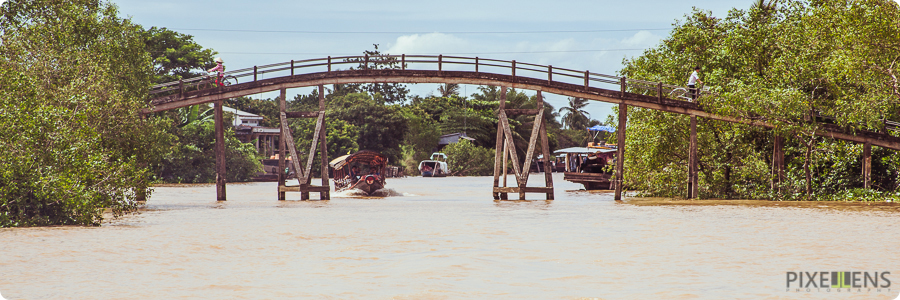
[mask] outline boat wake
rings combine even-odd
[[[377,197],[394,197],[403,196],[407,195],[390,188],[384,188],[375,191],[372,195],[367,195],[364,191],[356,189],[351,189],[336,193],[333,193],[333,196],[338,197],[354,197],[358,198]]]

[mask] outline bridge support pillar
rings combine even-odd
[[[625,158],[624,154],[626,147],[626,134],[627,112],[628,107],[624,104],[619,104],[618,115],[617,142],[617,148],[616,167],[615,172],[616,178],[614,183],[615,187],[615,191],[614,200],[621,200],[624,187],[624,162]]]
[[[277,169],[278,179],[278,200],[286,200],[286,195],[283,189],[286,185],[286,179],[287,175],[285,172],[286,165],[285,161],[286,149],[285,139],[283,138],[285,129],[287,125],[285,124],[280,124],[280,130],[281,134],[278,142],[279,144],[278,154],[279,158],[278,171]]]
[[[780,191],[780,186],[784,179],[784,153],[783,148],[784,142],[784,138],[776,135],[774,138],[773,156],[772,161],[773,166],[772,177],[772,182],[771,187],[773,191]]]
[[[503,178],[502,187],[507,187],[507,178],[508,156],[507,158],[508,153],[505,149],[505,137],[502,125],[498,120],[495,148],[495,163],[493,187],[500,187],[500,179],[501,171]],[[506,86],[501,86],[501,91],[499,103],[499,110],[505,110],[506,90]],[[509,194],[497,191],[493,191],[493,196],[495,200],[507,200]]]
[[[868,189],[871,188],[871,149],[872,145],[870,141],[864,144],[862,163],[862,173],[864,184],[864,188]]]
[[[690,116],[690,133],[689,156],[688,166],[689,164],[688,172],[687,199],[693,199],[698,197],[698,176],[697,172],[698,156],[697,152],[698,148],[697,141],[697,116]]]
[[[549,161],[549,154],[548,137],[546,133],[542,96],[540,90],[536,96],[538,109],[505,109],[505,103],[506,87],[501,87],[501,98],[498,113],[498,140],[496,144],[493,196],[495,200],[507,200],[507,193],[519,193],[519,200],[525,200],[525,193],[542,193],[546,195],[546,200],[554,200],[554,190],[552,180],[552,174],[548,172],[546,166],[542,169],[545,173],[545,187],[528,187],[527,184],[530,173],[530,168],[533,161],[537,138],[541,137],[541,151],[545,157],[545,161]],[[535,115],[528,148],[525,154],[525,159],[520,167],[508,119],[508,114],[518,114]],[[499,176],[501,166],[505,172],[507,163],[506,156],[511,159],[517,182],[517,187],[507,187],[504,173],[504,186],[499,186]],[[502,165],[497,160],[501,155],[504,157]]]
[[[298,181],[298,186],[289,186],[281,179],[278,188],[279,200],[284,200],[284,192],[299,192],[301,200],[309,200],[311,192],[318,192],[321,200],[330,200],[330,188],[328,182],[328,161],[325,123],[324,96],[324,86],[319,85],[319,111],[309,112],[286,112],[286,90],[282,87],[280,101],[281,142],[282,148],[280,157],[285,157],[285,150],[289,151],[291,159],[290,163],[294,170],[294,176]],[[305,166],[301,163],[287,119],[289,114],[291,118],[301,117],[316,118],[316,123]],[[322,186],[311,185],[311,176],[312,166],[317,148],[321,156]],[[285,174],[285,178],[291,177]],[[281,159],[280,163],[285,160]]]
[[[216,163],[216,181],[217,201],[226,201],[226,167],[224,134],[223,105],[223,100],[217,100],[214,105],[215,131],[216,139],[215,143]]]

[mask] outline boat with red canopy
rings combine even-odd
[[[368,195],[373,195],[377,191],[385,187],[384,169],[388,161],[386,156],[376,151],[368,150],[362,150],[355,153],[342,156],[332,160],[329,164],[332,169],[332,179],[334,183],[336,192],[339,192],[352,189],[360,190]]]

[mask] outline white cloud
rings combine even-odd
[[[395,42],[385,52],[393,54],[437,54],[458,52],[462,52],[470,48],[469,42],[453,35],[436,32],[435,33],[406,35],[398,37]]]
[[[625,46],[638,47],[644,47],[651,46],[657,43],[662,37],[654,34],[648,31],[639,31],[632,36],[621,41],[621,44]]]

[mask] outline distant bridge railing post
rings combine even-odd
[[[552,82],[553,81],[552,78],[553,73],[552,69],[552,65],[548,65],[548,82]]]
[[[254,82],[257,81],[257,73],[258,69],[257,66],[254,66],[253,69],[253,74],[254,80],[253,80]]]
[[[585,70],[584,75],[584,86],[586,90],[589,89],[589,76],[590,74],[588,70]]]
[[[657,85],[657,97],[660,102],[662,102],[663,97],[662,82],[658,82]]]
[[[438,55],[438,70],[439,72],[442,71],[442,55]]]
[[[369,55],[367,54],[365,54],[364,70],[368,70],[369,59]]]
[[[479,73],[479,57],[475,57],[475,73]]]
[[[294,66],[295,68],[294,60],[291,60],[290,65],[290,73],[293,78],[294,75]]]
[[[516,75],[516,61],[514,60],[513,59],[511,63],[512,75],[512,76],[515,81]]]
[[[332,64],[332,60],[331,56],[328,56],[327,59],[327,71],[330,72],[331,72]]]
[[[401,56],[401,70],[406,70],[406,56],[407,55],[403,54]]]

